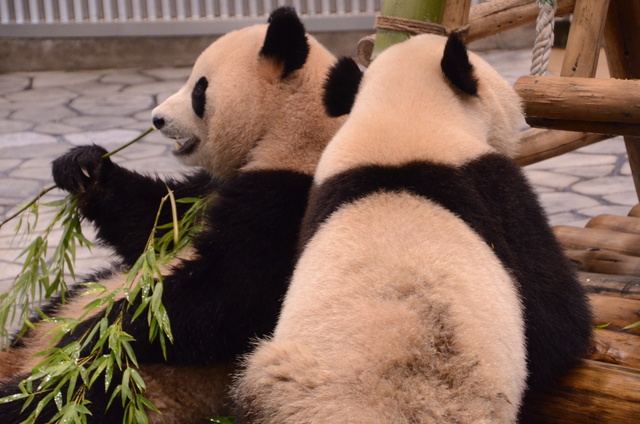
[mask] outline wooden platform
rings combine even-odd
[[[594,315],[593,325],[603,327],[594,331],[590,355],[561,380],[556,387],[543,393],[532,394],[526,401],[523,410],[523,423],[595,423],[599,424],[618,423],[640,423],[640,326],[627,328],[640,320],[640,204],[634,207],[628,216],[599,215],[590,220],[584,228],[558,226],[554,228],[554,233],[577,268],[580,280],[587,290]]]

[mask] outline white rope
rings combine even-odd
[[[540,10],[536,25],[536,32],[537,34],[533,51],[531,70],[531,75],[544,75],[548,67],[551,50],[554,40],[554,17],[557,7],[557,0],[538,0],[538,6]]]

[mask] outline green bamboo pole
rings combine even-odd
[[[383,0],[380,14],[387,16],[395,16],[404,18],[430,22],[440,24],[442,21],[446,0]],[[382,29],[378,29],[376,35],[376,39],[373,50],[371,60],[375,59],[381,52],[392,45],[406,40],[410,37],[410,33]]]

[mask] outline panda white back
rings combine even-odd
[[[422,160],[458,166],[482,154],[496,150],[511,156],[516,151],[521,113],[520,99],[505,80],[481,58],[469,52],[470,63],[483,78],[477,82],[476,94],[466,93],[447,79],[441,68],[446,38],[434,35],[423,35],[408,40],[387,51],[373,62],[365,73],[358,93],[358,100],[350,111],[349,119],[327,146],[316,171],[315,182],[319,183],[334,174],[366,164],[397,165],[411,161]],[[465,53],[463,44],[450,46],[451,61],[458,60],[456,56]]]
[[[546,218],[525,178],[506,155],[514,153],[521,103],[506,82],[484,62],[472,55],[470,63],[464,46],[458,38],[423,35],[388,49],[373,62],[360,83],[354,63],[343,59],[329,75],[324,99],[330,115],[351,114],[323,153],[315,177],[302,229],[301,252],[274,334],[247,357],[243,373],[238,377],[234,392],[241,423],[314,423],[337,422],[362,423],[515,423],[526,386],[544,384],[571,365],[587,346],[590,330],[585,297],[546,222]]]

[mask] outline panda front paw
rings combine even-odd
[[[63,155],[54,160],[52,164],[52,173],[54,181],[58,187],[71,193],[76,194],[85,190],[89,184],[99,179],[113,164],[109,158],[101,157],[108,152],[102,147],[95,145],[75,147]]]

